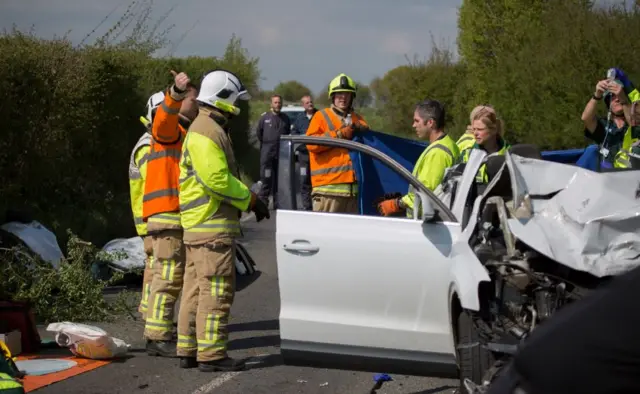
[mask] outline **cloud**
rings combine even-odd
[[[264,79],[263,88],[271,88],[282,80],[296,79],[318,92],[338,73],[344,72],[365,83],[393,68],[406,62],[405,55],[427,56],[431,49],[430,31],[438,40],[442,38],[454,43],[457,32],[457,9],[463,0],[326,0],[322,2],[311,0],[236,0],[225,3],[209,0],[154,0],[154,14],[156,18],[176,5],[164,25],[176,24],[170,38],[177,39],[197,23],[176,49],[175,55],[218,56],[222,54],[231,34],[235,33],[252,55],[260,58],[260,66]],[[129,0],[2,0],[0,7],[0,28],[10,28],[13,23],[26,30],[34,23],[38,35],[45,37],[64,34],[71,29],[69,38],[78,43],[116,7],[120,6],[112,17],[98,29],[97,35],[101,35],[110,28],[128,5]]]

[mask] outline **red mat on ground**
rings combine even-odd
[[[27,393],[52,384],[69,378],[101,367],[110,363],[110,361],[100,360],[94,360],[70,356],[40,355],[34,356],[22,355],[17,357],[18,360],[43,359],[62,359],[75,361],[77,365],[69,369],[58,372],[37,376],[25,376],[22,382],[26,393]]]

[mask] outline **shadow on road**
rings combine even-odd
[[[447,385],[437,387],[421,391],[412,393],[413,394],[433,394],[440,393],[446,390],[454,389],[456,388],[455,386]]]
[[[235,339],[229,342],[228,349],[230,350],[253,349],[253,348],[274,347],[280,347],[280,335],[268,335],[266,336],[261,336]]]
[[[248,362],[247,367],[248,370],[268,368],[283,365],[282,355],[278,354],[271,354],[264,357],[260,357],[259,361],[253,362]]]
[[[254,282],[262,275],[260,271],[256,270],[252,275],[237,275],[236,278],[236,290],[237,292],[241,291],[249,286]]]
[[[243,323],[239,323],[229,324],[228,327],[229,332],[248,331],[258,331],[279,330],[279,322],[276,318],[271,320],[266,320],[251,322]]]

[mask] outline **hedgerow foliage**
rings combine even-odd
[[[149,95],[168,86],[172,78],[169,70],[186,71],[197,84],[205,71],[220,67],[235,71],[254,92],[260,76],[257,58],[252,57],[242,46],[240,38],[232,36],[224,53],[214,57],[151,57],[161,49],[169,46],[166,37],[169,30],[160,28],[164,16],[154,23],[150,18],[151,1],[133,1],[119,21],[106,33],[89,44],[74,45],[66,38],[41,39],[28,32],[13,30],[0,35],[0,88],[3,95],[0,116],[4,119],[0,141],[0,221],[7,210],[27,212],[55,232],[61,245],[66,245],[66,229],[71,229],[83,238],[100,245],[113,238],[134,236],[129,199],[128,168],[131,149],[144,130],[139,120]],[[232,135],[243,171],[249,175],[257,173],[256,154],[248,144],[247,137],[249,107],[234,122]]]
[[[545,149],[562,149],[585,145],[580,116],[598,80],[605,79],[607,68],[620,67],[640,87],[640,7],[637,2],[617,2],[604,8],[595,6],[593,1],[576,0],[464,0],[458,14],[458,58],[455,62],[447,48],[436,45],[429,58],[392,69],[370,85],[376,96],[376,113],[384,114],[383,130],[412,137],[411,124],[413,105],[426,97],[443,100],[448,111],[449,131],[456,136],[463,132],[467,124],[470,110],[476,105],[489,103],[494,105],[506,124],[506,138],[512,143],[534,143]]]

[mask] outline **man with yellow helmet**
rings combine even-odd
[[[354,168],[347,149],[313,145],[308,145],[312,191],[313,210],[321,212],[348,213],[358,213],[358,186]],[[368,130],[369,126],[363,118],[353,110],[353,104],[357,89],[356,83],[348,75],[340,74],[330,82],[328,90],[331,106],[317,112],[312,119],[305,135],[309,136],[348,139],[352,139],[355,132]]]

